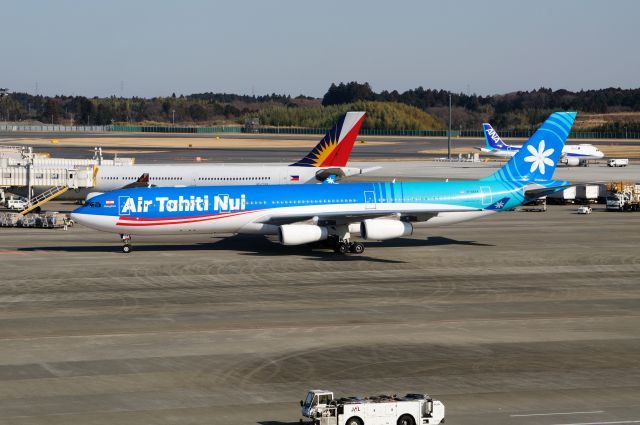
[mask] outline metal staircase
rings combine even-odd
[[[32,198],[25,209],[19,212],[20,215],[24,215],[49,201],[66,192],[70,188],[67,186],[54,186],[42,193]]]

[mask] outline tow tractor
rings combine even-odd
[[[383,395],[367,397],[345,397],[335,400],[333,392],[324,390],[310,390],[305,399],[300,401],[302,415],[306,420],[301,419],[300,423],[309,423],[313,425],[387,425],[391,424],[406,425],[440,424],[445,422],[445,408],[442,402],[435,400],[427,394],[408,393],[404,396],[390,395]]]

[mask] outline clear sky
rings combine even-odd
[[[332,82],[369,82],[375,91],[424,87],[476,93],[483,95],[546,87],[576,90],[617,86],[625,88],[640,88],[640,0],[533,0],[452,0],[426,1],[330,0],[316,1],[294,0],[183,0],[5,0],[0,9],[0,87],[32,93],[57,94],[96,96],[118,95],[151,97],[212,91],[245,94],[279,93],[322,97]]]

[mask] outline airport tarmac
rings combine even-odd
[[[381,167],[364,174],[348,178],[349,181],[389,180],[395,178],[399,181],[407,181],[426,180],[433,181],[473,179],[479,179],[490,175],[498,170],[505,163],[496,161],[475,163],[471,162],[425,161],[369,162],[360,162],[354,161],[350,166],[364,168]],[[640,164],[634,164],[624,167],[609,167],[604,164],[593,164],[588,167],[569,167],[560,165],[556,169],[553,176],[555,180],[564,180],[576,183],[590,183],[620,181],[640,182]]]
[[[102,146],[107,159],[116,154],[122,157],[135,157],[138,163],[194,162],[198,157],[203,162],[294,162],[305,156],[323,135],[303,135],[223,134],[217,140],[215,135],[115,133],[88,135],[84,133],[76,134],[48,134],[0,133],[0,145],[19,145],[32,146],[36,152],[48,152],[54,157],[77,158],[91,157],[95,146]],[[352,161],[374,161],[423,160],[447,156],[447,138],[388,136],[360,136],[350,157]],[[593,140],[585,142],[596,144],[609,157],[640,159],[640,140]],[[486,145],[483,138],[452,138],[452,156],[479,153],[478,148]],[[522,143],[522,139],[506,139],[507,143]],[[586,141],[570,140],[571,145]],[[48,139],[55,139],[59,142],[52,145]],[[491,160],[496,157],[481,155]]]
[[[492,157],[482,157],[482,162],[438,161],[446,152],[446,140],[426,138],[392,138],[392,143],[382,142],[356,143],[348,166],[364,168],[375,167],[381,168],[348,180],[353,181],[382,180],[397,178],[401,180],[412,180],[477,179],[491,174],[504,164],[503,160]],[[134,157],[137,164],[164,164],[169,163],[184,164],[189,163],[202,165],[220,163],[250,163],[257,162],[287,165],[298,160],[309,152],[306,147],[254,148],[239,147],[235,148],[198,148],[176,147],[155,148],[135,146],[133,142],[131,146],[117,148],[117,154],[121,157]],[[622,181],[640,181],[640,163],[634,159],[628,167],[607,167],[604,160],[586,167],[574,167],[558,166],[554,177],[559,180],[566,180],[578,183]],[[34,147],[36,152],[48,152],[53,157],[76,158],[91,158],[93,154],[93,146],[73,146],[43,145]],[[470,153],[483,141],[465,138],[464,141],[454,141],[454,147],[459,147],[464,142],[463,148]],[[105,149],[104,158],[112,158],[114,154],[113,150]],[[1,144],[10,145],[16,141],[5,140]],[[433,151],[429,155],[426,151]],[[439,152],[444,147],[445,151]]]
[[[640,424],[640,250],[640,214],[606,212],[599,205],[591,215],[576,215],[573,207],[553,206],[545,213],[506,212],[484,219],[441,228],[419,230],[413,237],[368,245],[364,255],[339,257],[327,251],[281,246],[261,237],[212,238],[204,235],[134,238],[134,253],[120,254],[117,236],[76,226],[70,230],[0,229],[0,306],[0,423],[13,425],[130,424],[247,424],[278,425],[298,423],[299,401],[309,388],[327,388],[341,395],[428,392],[446,404],[448,424]]]

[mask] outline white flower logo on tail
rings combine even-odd
[[[539,145],[537,149],[530,145],[526,146],[531,155],[524,158],[524,162],[531,162],[530,174],[532,173],[538,168],[541,174],[545,175],[545,165],[552,167],[554,164],[552,160],[548,158],[556,150],[552,148],[545,150],[545,141],[541,140]]]

